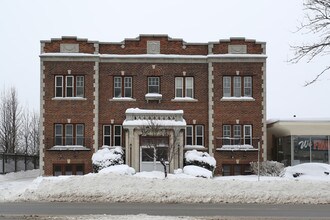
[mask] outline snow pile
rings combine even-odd
[[[330,204],[330,177],[324,173],[329,171],[329,165],[323,164],[302,164],[292,167],[288,167],[282,177],[261,176],[259,181],[257,175],[216,177],[212,179],[198,178],[185,174],[182,170],[176,170],[175,174],[169,174],[168,178],[164,178],[164,173],[160,172],[143,172],[132,175],[121,175],[112,172],[104,173],[93,173],[80,176],[40,177],[35,179],[36,171],[31,171],[0,176],[0,202],[31,201],[39,201],[94,202],[133,202],[176,203],[257,203],[279,204],[292,203]],[[295,173],[303,173],[299,177],[295,178],[291,175]]]
[[[216,164],[216,160],[207,153],[206,152],[202,152],[195,150],[190,150],[192,151],[187,151],[185,154],[185,164],[188,165],[193,165],[201,167],[209,170],[213,172],[215,168]]]
[[[93,168],[94,172],[98,172],[102,169],[111,166],[116,165],[120,165],[124,163],[123,156],[123,152],[121,147],[116,147],[113,149],[104,148],[99,150],[95,153],[93,154],[92,159]]]
[[[285,168],[283,173],[282,176],[287,178],[308,179],[325,180],[330,181],[330,165],[321,163],[305,163],[303,164],[296,165],[294,166],[290,166]]]
[[[124,165],[119,165],[107,167],[100,170],[99,173],[105,174],[110,173],[115,173],[123,175],[131,175],[135,174],[135,169],[131,167],[127,166],[129,165],[122,164]]]
[[[213,173],[211,171],[201,167],[193,165],[188,165],[183,168],[183,173],[186,174],[197,177],[210,178],[214,177],[213,176]]]
[[[282,173],[284,169],[284,165],[285,164],[274,161],[262,161],[264,162],[260,162],[260,175],[265,176],[280,176]],[[251,162],[250,165],[251,165],[251,169],[254,174],[258,174],[258,162]]]

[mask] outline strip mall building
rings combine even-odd
[[[91,155],[102,147],[122,146],[125,154],[125,163],[139,171],[161,169],[158,159],[169,155],[166,146],[175,145],[178,153],[169,165],[171,171],[184,165],[184,151],[194,149],[205,151],[214,156],[217,162],[215,175],[247,174],[249,162],[258,160],[258,145],[260,145],[260,160],[267,160],[266,137],[266,90],[265,86],[266,68],[266,50],[265,43],[241,38],[233,38],[205,43],[188,43],[180,39],[173,39],[165,35],[141,35],[136,38],[114,43],[110,42],[106,43],[73,37],[64,37],[41,42],[41,128],[40,167],[44,175],[62,175],[81,174],[92,172]],[[144,134],[142,129],[146,121],[152,121],[163,126],[167,130],[166,135],[156,135]],[[156,160],[150,160],[146,155],[154,150],[157,155]],[[145,148],[148,144],[157,141],[159,149]]]

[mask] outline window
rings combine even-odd
[[[176,77],[175,80],[175,97],[180,98],[186,97],[193,98],[194,96],[194,82],[193,77]]]
[[[222,145],[252,145],[252,125],[223,125],[223,130]],[[242,129],[243,127],[243,131]]]
[[[241,97],[241,77],[234,77],[234,97]]]
[[[55,97],[79,97],[83,98],[85,94],[84,93],[84,85],[85,87],[84,80],[84,76],[72,76],[74,75],[64,76],[66,77],[59,75],[55,76]]]
[[[160,84],[160,80],[159,77],[148,77],[148,93],[160,93],[160,87],[159,89]]]
[[[252,126],[250,125],[245,125],[243,126],[244,128],[244,144],[248,145],[252,145]]]
[[[228,76],[224,76],[223,79],[223,97],[252,97],[252,77],[250,76],[240,77],[242,76],[236,76],[232,77]],[[243,85],[242,83],[243,80]]]
[[[62,124],[56,124],[55,127],[55,145],[61,145],[59,146],[63,145],[63,141],[62,143],[63,140],[62,133],[63,135],[62,130]]]
[[[54,145],[60,146],[65,145],[77,145],[84,146],[84,139],[85,141],[84,132],[84,124],[55,124],[54,129],[55,130],[54,135]]]
[[[132,77],[114,77],[114,97],[118,98],[125,97],[132,97]]]
[[[114,133],[114,146],[121,146],[121,140],[122,126],[120,125],[115,125],[114,128],[115,132]]]
[[[230,145],[231,131],[231,126],[229,125],[223,125],[223,145]]]
[[[244,77],[244,97],[252,97],[252,77]]]
[[[204,126],[202,125],[187,125],[186,128],[185,138],[186,142],[185,144],[188,145],[199,145],[204,146]]]
[[[111,125],[104,125],[103,128],[103,145],[110,146],[111,146]]]
[[[193,145],[193,126],[189,125],[187,125],[186,128],[186,145]]]
[[[63,76],[56,76],[55,79],[55,97],[63,97]]]
[[[226,97],[231,97],[231,77],[223,77],[223,96]]]
[[[112,130],[112,125],[104,125],[103,128],[103,145],[110,146],[121,146],[122,144],[122,126],[120,125],[113,125],[113,129]],[[113,140],[110,138],[113,137]]]
[[[203,125],[196,125],[196,145],[202,145],[203,147],[204,143],[204,129]]]
[[[84,164],[54,164],[53,167],[53,174],[54,176],[65,175],[83,175],[84,173]]]
[[[76,97],[84,97],[84,76],[77,76],[76,79]]]
[[[234,130],[234,144],[237,145],[241,144],[241,125],[235,125],[233,126]]]

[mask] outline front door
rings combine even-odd
[[[164,171],[163,165],[160,162],[161,158],[165,160],[167,164],[168,158],[168,145],[169,137],[165,136],[166,137],[145,136],[141,136],[140,139],[140,171]]]

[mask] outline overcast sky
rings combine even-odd
[[[167,34],[173,38],[181,38],[187,42],[206,42],[233,37],[243,37],[267,42],[267,118],[291,118],[295,115],[300,118],[330,118],[329,108],[330,80],[330,73],[325,75],[316,83],[308,87],[303,87],[305,81],[310,80],[326,66],[330,57],[321,57],[307,65],[305,60],[298,64],[291,64],[286,61],[294,55],[289,46],[306,41],[316,41],[318,37],[294,33],[304,15],[302,0],[278,0],[274,1],[256,0],[237,0],[225,1],[219,0],[183,1],[173,0],[159,1],[135,0],[129,1],[125,0],[115,1],[58,0],[54,1],[37,0],[1,0],[0,5],[0,86],[1,92],[13,85],[17,90],[21,104],[39,111],[40,41],[63,36],[76,36],[104,42],[119,42],[126,38],[134,38],[141,34]]]

